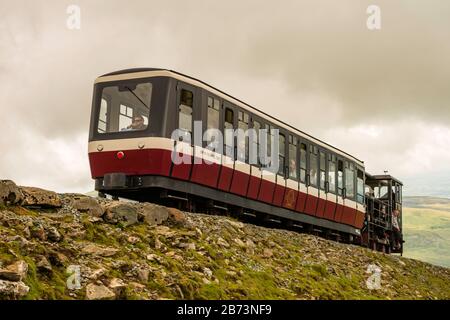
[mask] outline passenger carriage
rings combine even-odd
[[[299,130],[199,80],[170,70],[149,68],[118,71],[102,76],[95,80],[89,139],[89,160],[96,189],[102,193],[142,201],[156,201],[169,200],[188,210],[193,210],[194,206],[207,207],[268,218],[347,241],[367,245],[377,242],[379,232],[372,231],[365,236],[361,233],[370,232],[365,190],[366,175],[363,161]],[[246,139],[244,144],[238,142],[236,137],[224,137],[223,152],[219,153],[206,148],[210,141],[192,139],[194,128],[204,132],[208,129],[239,129],[253,129],[257,130],[266,129],[269,135],[278,130],[278,170],[274,174],[259,163],[249,162],[249,150],[259,150],[259,140]],[[191,142],[172,138],[175,129],[191,137]],[[182,163],[173,163],[173,154],[192,160]],[[396,180],[393,190],[401,196],[401,183]],[[201,128],[195,128],[196,122],[201,120]],[[392,198],[389,206],[392,211]]]

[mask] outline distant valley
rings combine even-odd
[[[404,255],[406,257],[417,259],[437,265],[450,267],[450,199],[434,197],[427,197],[415,196],[413,197],[404,197],[403,218],[404,237],[406,241]]]

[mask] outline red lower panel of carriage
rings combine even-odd
[[[260,191],[259,193],[258,200],[268,203],[272,203],[275,187],[275,183],[262,179],[260,187]]]
[[[341,221],[343,212],[344,206],[340,204],[336,204],[336,213],[335,211],[334,221],[339,222]]]
[[[324,214],[326,204],[326,200],[321,198],[318,198],[318,202],[316,212],[316,216],[320,218],[321,218],[325,215]]]
[[[202,163],[198,164],[194,163],[192,167],[191,181],[200,184],[208,186],[215,188],[216,187],[219,176],[220,169],[220,165],[214,163],[208,164],[202,161]]]
[[[124,173],[130,175],[159,175],[168,176],[170,171],[171,161],[171,152],[167,150],[157,149],[147,149],[143,150],[136,150],[114,151],[89,153],[89,158],[91,170],[92,178],[97,178],[102,177],[106,174],[111,173]],[[118,152],[120,152],[124,155],[119,159]]]
[[[243,196],[246,196],[249,180],[249,174],[247,174],[237,170],[234,170],[231,185],[230,192]]]
[[[318,201],[318,197],[311,195],[308,194],[307,196],[305,208],[304,212],[310,215],[315,215]]]
[[[234,169],[224,166],[222,166],[220,172],[219,180],[217,185],[218,189],[228,192],[230,188]]]
[[[342,223],[349,225],[353,225],[355,221],[356,212],[356,209],[345,206],[344,205],[342,217],[340,221]]]
[[[299,212],[304,212],[306,204],[307,196],[307,194],[303,192],[298,192],[298,194],[296,206],[295,210]]]
[[[282,206],[288,209],[295,210],[297,201],[298,193],[297,191],[289,188],[286,188],[284,195],[283,203]]]
[[[174,178],[184,180],[189,180],[191,172],[192,164],[191,164],[193,161],[191,156],[191,162],[189,163],[183,163],[177,164],[173,163],[172,166],[171,176]]]
[[[277,206],[281,206],[283,202],[285,190],[285,186],[280,185],[276,184],[274,194],[273,201],[273,205]]]
[[[254,176],[250,176],[248,189],[247,196],[248,198],[255,199],[255,201],[258,197],[258,195],[260,187],[261,182],[261,178],[256,177]]]
[[[336,203],[330,201],[326,201],[324,216],[323,216],[324,218],[329,220],[333,220],[334,218],[336,207]]]
[[[360,211],[356,211],[356,217],[354,225],[356,228],[361,229],[363,227],[365,218],[365,213]]]

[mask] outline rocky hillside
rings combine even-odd
[[[373,252],[364,248],[327,241],[317,237],[284,230],[266,228],[240,222],[227,217],[185,213],[178,210],[146,203],[141,204],[98,199],[76,194],[60,194],[35,188],[17,187],[12,181],[0,181],[0,298],[5,299],[450,299],[450,270],[414,260]]]

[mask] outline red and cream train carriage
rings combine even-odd
[[[224,209],[233,208],[277,218],[347,236],[360,241],[366,218],[364,183],[365,177],[364,163],[356,158],[297,129],[201,81],[173,71],[162,69],[130,69],[103,75],[95,81],[89,140],[89,159],[93,178],[96,182],[96,191],[137,200],[151,200],[160,191],[168,192],[186,200],[199,199],[209,199]],[[263,166],[248,163],[248,155],[244,160],[213,152],[206,148],[207,140],[189,144],[171,139],[174,130],[179,129],[188,134],[192,134],[195,121],[202,121],[202,129],[236,129],[263,128],[279,130],[279,171],[275,174],[268,173]],[[174,151],[193,158],[191,163],[176,164],[171,160]],[[243,151],[235,141],[224,140],[224,150],[231,148],[238,152],[248,152],[248,144]]]

